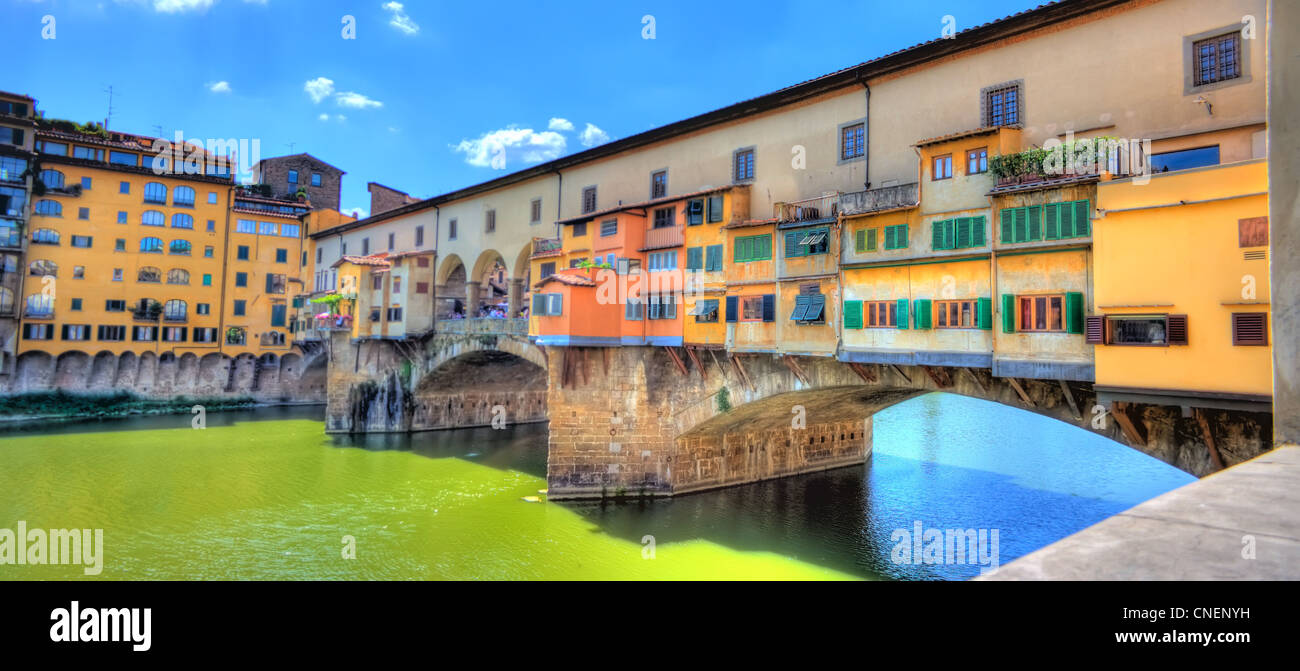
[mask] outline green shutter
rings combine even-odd
[[[1004,208],[999,212],[1001,229],[1000,238],[1003,244],[1014,242],[1014,228],[1016,208]]]
[[[867,229],[860,229],[855,232],[855,253],[861,253],[866,251],[866,237]]]
[[[1016,332],[1015,323],[1016,325],[1015,312],[1015,296],[1011,294],[1002,294],[1002,315],[1003,329],[1004,333],[1012,333]]]
[[[948,221],[943,220],[932,222],[932,250],[942,250],[951,248],[946,243],[945,229]]]
[[[1054,203],[1043,206],[1043,214],[1045,233],[1045,239],[1050,240],[1059,239],[1062,235],[1060,223],[1060,204]]]
[[[703,248],[699,247],[691,247],[687,249],[686,270],[703,270]]]
[[[908,234],[909,230],[906,224],[897,225],[898,231],[895,238],[901,238],[901,241],[897,240],[896,241],[900,242],[899,248],[907,248],[909,245]]]
[[[909,328],[909,301],[903,297],[896,300],[897,308],[897,328],[905,330]]]
[[[914,301],[915,307],[915,316],[914,318],[915,328],[919,330],[931,328],[932,316],[931,299],[917,299]]]
[[[1026,208],[1028,221],[1028,236],[1026,240],[1042,240],[1042,207],[1037,205]]]
[[[985,230],[986,220],[984,216],[971,218],[971,246],[977,247],[985,245]]]
[[[867,242],[866,251],[876,251],[877,247],[877,229],[872,228],[866,230],[867,236]]]
[[[1068,292],[1066,295],[1066,329],[1067,333],[1076,334],[1083,332],[1084,322],[1083,293],[1078,292]]]
[[[859,329],[863,328],[863,306],[862,301],[849,300],[844,302],[844,316],[843,323],[845,329]]]
[[[807,249],[805,246],[798,244],[800,237],[800,233],[794,231],[785,233],[785,258],[807,256]]]
[[[992,303],[991,298],[983,297],[977,299],[977,327],[984,330],[992,330]]]
[[[974,218],[970,217],[965,217],[954,220],[955,234],[955,246],[958,248],[968,248],[972,246],[971,237],[971,229]]]
[[[733,255],[733,262],[740,263],[749,261],[751,242],[749,238],[740,237],[735,240]]]
[[[1079,237],[1090,235],[1090,220],[1091,210],[1089,201],[1085,199],[1073,202],[1074,208],[1074,236]]]
[[[759,237],[757,246],[761,251],[758,257],[758,260],[769,260],[773,257],[772,248],[772,238],[771,234],[766,234]]]
[[[706,248],[706,252],[705,271],[722,271],[722,261],[723,245],[711,245]]]

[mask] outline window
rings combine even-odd
[[[142,213],[141,218],[141,225],[148,226],[163,227],[166,223],[165,216],[161,211],[149,210]]]
[[[184,342],[186,339],[187,327],[165,327],[161,329],[162,337],[163,342]]]
[[[144,202],[155,204],[166,204],[167,198],[167,187],[161,183],[153,182],[145,184],[144,193]]]
[[[126,333],[126,326],[100,325],[97,329],[97,339],[101,341],[124,341]]]
[[[38,201],[35,205],[35,214],[45,216],[62,217],[62,204],[57,201],[46,199]]]
[[[967,151],[967,174],[970,175],[988,172],[988,159],[987,148],[980,148]]]
[[[93,243],[93,236],[73,235],[71,238],[71,246],[79,248],[91,248]]]
[[[201,328],[197,327],[193,329],[193,342],[198,343],[215,343],[217,338],[217,328]]]
[[[250,247],[246,245],[238,245],[237,248],[237,260],[250,260]]]
[[[1150,158],[1150,168],[1152,172],[1159,173],[1208,166],[1218,165],[1220,161],[1219,145],[1197,148],[1153,154]]]
[[[795,305],[789,320],[802,324],[824,324],[824,316],[825,294],[806,292],[802,290],[800,294],[795,297]],[[812,288],[814,292],[818,287],[814,284]]]
[[[89,208],[81,207],[78,211],[78,220],[89,220]]]
[[[556,270],[556,265],[554,262],[542,263],[540,269],[540,279],[543,279],[555,274]]]
[[[254,234],[256,229],[255,221],[239,219],[236,224],[236,232],[241,233]]]
[[[719,320],[719,299],[701,299],[696,302],[695,306],[688,314],[695,317],[695,323],[717,323]]]
[[[593,212],[597,209],[597,186],[589,186],[582,189],[582,214]]]
[[[977,328],[977,300],[970,300],[940,300],[935,302],[936,319],[935,320],[936,328]]]
[[[208,192],[207,199],[207,204],[214,204],[214,205],[218,203],[218,194],[215,192]]]
[[[73,279],[84,279],[85,275],[85,267],[80,265],[74,266],[73,273]]]
[[[195,202],[196,193],[193,188],[186,186],[176,186],[173,191],[173,205],[181,207],[192,207]]]
[[[32,234],[32,243],[37,244],[43,244],[56,245],[60,244],[60,233],[51,229],[35,229]]]
[[[616,274],[621,275],[628,275],[640,272],[641,266],[641,260],[629,258],[617,258],[615,264]]]
[[[233,316],[245,316],[246,300],[233,300]]]
[[[705,251],[704,270],[707,272],[715,272],[723,270],[723,254],[724,246],[720,244],[706,246]]]
[[[739,237],[735,239],[733,249],[733,263],[740,263],[771,259],[771,234]]]
[[[705,208],[705,199],[694,199],[689,201],[686,208],[687,216],[687,221],[688,225],[693,226],[704,224]]]
[[[48,340],[52,338],[52,324],[23,324],[23,338],[27,340]]]
[[[392,293],[397,294],[401,292],[401,277],[392,277]]]
[[[1248,313],[1231,313],[1232,345],[1245,346],[1268,346],[1267,312],[1250,312]]]
[[[656,199],[666,197],[667,193],[668,179],[668,174],[666,170],[652,172],[651,179],[650,199]]]
[[[422,225],[415,228],[415,246],[419,247],[423,246],[424,242],[424,230]]]
[[[634,321],[641,321],[644,317],[644,308],[642,301],[639,297],[634,297],[628,296],[625,308],[625,320]]]
[[[449,222],[448,231],[448,239],[453,240],[457,239],[457,219],[452,218]]]
[[[24,130],[5,126],[0,126],[0,142],[21,146],[24,144]],[[36,141],[36,147],[37,151],[62,155],[66,155],[66,145],[57,145],[54,143],[42,143],[42,141]],[[64,151],[58,152],[49,150],[56,146],[62,146]]]
[[[1012,83],[983,89],[982,101],[984,108],[984,125],[988,127],[1015,125],[1020,123],[1021,100],[1019,83]]]
[[[950,153],[945,155],[933,157],[932,162],[932,180],[940,180],[947,179],[952,177],[952,157]]]
[[[720,195],[716,196],[710,196],[708,199],[708,222],[711,223],[721,222],[723,219],[723,196]]]
[[[287,179],[288,183],[296,185],[298,182],[298,171],[294,170],[289,170]]]
[[[675,225],[675,209],[671,207],[667,208],[661,208],[653,210],[653,228],[660,228],[671,227]]]
[[[1064,321],[1064,308],[1065,298],[1062,294],[1048,296],[1018,296],[1019,305],[1017,330],[1031,332],[1061,332],[1065,330]],[[1163,343],[1163,324],[1161,330],[1161,338]]]
[[[128,224],[128,213],[125,211],[119,211],[117,214],[117,224]]]
[[[71,301],[71,305],[70,309],[74,311],[82,311],[83,307],[83,299],[79,298],[72,298]]]
[[[740,302],[741,310],[740,321],[764,321],[763,316],[763,311],[764,296],[749,296],[747,297],[740,297]]]
[[[187,317],[187,305],[185,301],[176,299],[166,301],[164,305],[163,314],[164,321],[184,321]]]
[[[139,163],[139,158],[137,154],[114,151],[109,151],[109,162],[115,164],[138,167]]]
[[[29,265],[29,275],[38,277],[49,276],[57,277],[58,271],[58,267],[55,262],[48,260],[41,259],[32,261]]]
[[[202,286],[212,286],[212,274],[203,274],[202,279]]]
[[[382,290],[383,286],[383,275],[379,274],[375,274],[371,276],[372,282],[372,290],[377,291]]]
[[[168,284],[181,285],[188,285],[190,282],[190,273],[186,270],[178,268],[168,270],[167,281]]]
[[[387,243],[388,247],[387,247],[389,251],[393,251],[395,247],[395,233],[389,233],[387,237]]]
[[[364,256],[369,255],[370,251],[369,237],[362,238],[362,255]]]
[[[112,281],[118,282],[123,281],[124,273],[123,269],[119,268],[114,268],[112,275]]]
[[[140,240],[139,247],[139,251],[143,253],[162,253],[163,247],[163,242],[160,238],[154,237],[145,237]]]
[[[247,287],[248,274],[245,272],[235,272],[235,287]]]
[[[1268,216],[1239,219],[1238,223],[1239,229],[1239,248],[1267,246],[1269,242]]]
[[[541,293],[533,295],[531,311],[533,315],[540,316],[560,316],[562,312],[563,295],[558,293],[550,293],[548,294]]]
[[[610,237],[616,235],[618,230],[618,223],[616,219],[601,222],[600,235],[602,237]]]
[[[898,328],[898,308],[900,301],[863,301],[863,311],[865,319],[865,326],[871,328]],[[902,302],[905,307],[906,302]]]
[[[429,282],[417,282],[415,292],[417,294],[429,294]]]
[[[704,266],[704,247],[691,247],[687,249],[686,265],[685,269],[689,271],[702,271]]]
[[[275,250],[275,262],[280,263],[287,263],[287,249],[280,248]]]
[[[864,156],[865,150],[865,123],[855,123],[841,128],[840,139],[841,143],[840,160],[847,160]]]
[[[542,212],[542,201],[539,197],[538,199],[533,199],[530,204],[530,223],[535,224],[541,222]],[[422,243],[417,242],[417,246]]]
[[[676,318],[676,303],[674,295],[669,294],[665,295],[649,295],[649,311],[648,318],[652,320],[667,320]]]
[[[265,288],[265,292],[269,294],[284,294],[286,291],[286,275],[270,273],[266,275]]]
[[[185,240],[178,239],[170,242],[168,248],[169,254],[178,255],[190,255],[192,250],[192,246],[190,242]]]
[[[907,223],[884,227],[884,247],[887,250],[902,249],[909,247],[908,232],[908,227]]]
[[[855,249],[855,253],[873,252],[877,250],[877,242],[878,230],[875,228],[865,228],[854,231]]]
[[[485,233],[492,233],[495,231],[496,219],[496,213],[494,209],[491,209],[486,212],[485,221]]]
[[[387,311],[387,320],[391,322],[394,321],[401,321],[402,317],[402,307],[389,307]]]
[[[91,190],[93,181],[91,177],[81,177],[80,180],[81,186],[83,190]]]
[[[90,340],[90,329],[89,325],[80,325],[66,324],[62,326],[62,340]]]
[[[273,222],[258,222],[258,233],[261,235],[276,236],[276,224]]]
[[[985,242],[985,217],[961,217],[932,222],[932,250],[949,250],[983,246]]]
[[[193,229],[193,218],[191,215],[183,213],[176,213],[172,215],[171,224],[171,228]]]
[[[1242,73],[1240,32],[1235,30],[1230,33],[1197,41],[1192,46],[1194,62],[1194,86],[1201,86],[1240,77]]]
[[[214,258],[214,246],[204,246],[204,258]]]
[[[150,283],[160,283],[162,275],[161,270],[155,267],[145,266],[138,269],[137,274],[137,282]]]
[[[57,170],[49,169],[41,171],[39,175],[40,182],[48,189],[57,190],[65,188],[65,177],[63,173]]]
[[[1090,209],[1088,200],[1082,200],[1014,208],[1005,208],[1000,211],[1001,229],[1001,242],[1006,243],[1016,243],[1040,240],[1045,238],[1049,240],[1086,236],[1090,234]]]
[[[126,308],[126,304],[125,300],[117,299],[107,299],[105,306],[105,311],[112,312],[123,312]]]
[[[311,186],[318,187],[322,186],[322,177],[320,173],[313,172],[311,175]]]
[[[119,187],[119,193],[124,194],[130,194],[130,183],[125,181],[121,181]]]
[[[735,151],[733,155],[733,181],[738,182],[753,180],[755,172],[755,150],[752,148],[743,148]]]
[[[226,330],[225,339],[227,345],[243,345],[245,341],[245,329],[240,327],[231,327]]]
[[[296,224],[281,223],[280,226],[280,237],[294,238],[298,238],[300,234],[300,226]]]
[[[668,251],[648,253],[648,271],[654,271],[676,270],[677,266],[677,254],[676,250],[670,250]]]
[[[788,231],[784,234],[785,250],[785,257],[790,258],[829,253],[829,228],[815,228],[804,231]]]
[[[210,304],[206,303],[196,303],[196,315],[210,315]]]

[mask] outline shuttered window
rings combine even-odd
[[[707,217],[709,224],[723,221],[723,196],[712,196],[708,198],[708,212]]]
[[[915,328],[923,330],[932,328],[932,318],[933,312],[931,299],[917,299],[913,302],[915,307],[914,322]]]
[[[863,328],[863,301],[849,300],[844,303],[843,327],[847,329],[859,329]]]
[[[816,228],[799,231],[789,231],[784,234],[785,250],[785,257],[790,258],[828,253],[829,247],[829,232],[827,228]]]
[[[898,301],[862,301],[862,316],[865,327],[897,328]]]
[[[875,228],[864,228],[855,231],[855,252],[860,253],[871,252],[876,251],[878,230]]]
[[[1005,244],[1041,240],[1043,235],[1042,230],[1042,206],[1037,205],[1017,208],[1004,208],[1000,212],[1001,242]]]
[[[796,303],[791,315],[790,319],[802,324],[815,323],[824,323],[824,316],[825,294],[801,294],[796,296]]]
[[[884,249],[901,249],[909,247],[908,236],[908,224],[901,224],[897,225],[884,227]]]
[[[1268,346],[1267,329],[1267,313],[1261,312],[1252,312],[1250,313],[1232,313],[1232,336],[1234,345],[1251,346]]]
[[[700,271],[704,269],[704,247],[692,247],[687,249],[687,253],[686,270],[691,271]]]
[[[1080,200],[1043,205],[1043,213],[1045,238],[1050,240],[1090,236],[1090,209],[1088,200]]]
[[[1085,339],[1085,343],[1097,345],[1105,344],[1105,316],[1086,316]]]
[[[705,257],[704,270],[708,272],[723,271],[723,244],[716,245],[710,245],[705,248]]]
[[[755,235],[736,238],[733,250],[733,262],[740,263],[771,259],[771,234]]]
[[[983,216],[976,217],[961,217],[932,222],[932,250],[950,250],[983,246],[985,242],[985,228],[986,220]]]

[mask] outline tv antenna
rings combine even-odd
[[[107,131],[109,127],[111,118],[113,111],[112,101],[113,97],[113,86],[109,85],[104,91],[108,94],[108,107],[106,116],[104,122],[104,127]]]

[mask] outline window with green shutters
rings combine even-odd
[[[723,270],[723,244],[711,245],[706,247],[704,270],[711,272]]]
[[[992,298],[977,298],[977,328],[985,330],[992,330]]]
[[[985,242],[985,216],[976,217],[960,217],[932,222],[932,250],[946,250],[959,249],[983,246]]]
[[[1043,236],[1043,207],[1038,205],[1015,208],[1005,208],[1000,211],[1001,243],[1016,243],[1041,240]]]
[[[844,311],[843,324],[846,329],[863,329],[863,305],[862,301],[849,300],[844,302]]]
[[[740,237],[735,240],[733,251],[733,262],[740,263],[771,259],[771,234]]]
[[[909,247],[908,234],[908,224],[901,224],[897,225],[884,227],[884,249],[901,249]]]
[[[1084,237],[1090,235],[1090,213],[1089,200],[1081,200],[1049,204],[1043,206],[1043,223],[1046,239],[1051,240],[1079,237]]]
[[[704,269],[704,247],[692,247],[687,249],[687,253],[686,270],[691,270],[698,271]]]
[[[916,299],[914,302],[915,306],[914,327],[919,330],[924,329],[930,329],[932,326],[932,304],[931,299]]]
[[[827,253],[829,248],[828,241],[829,230],[825,228],[816,228],[807,230],[789,231],[784,234],[785,250],[785,258],[799,257]]]
[[[877,240],[878,230],[875,228],[865,228],[855,231],[855,252],[859,253],[872,252],[877,251]]]

